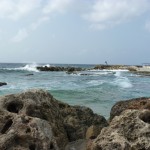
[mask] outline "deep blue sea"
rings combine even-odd
[[[95,70],[80,72],[76,74],[68,74],[65,72],[41,72],[36,69],[36,66],[50,65],[61,66],[69,66],[89,68],[96,66],[94,65],[74,65],[64,64],[66,65],[60,64],[26,64],[0,63],[0,82],[6,82],[8,85],[0,87],[0,95],[4,95],[8,94],[17,93],[30,89],[43,89],[48,91],[57,99],[68,103],[72,105],[79,105],[86,106],[90,107],[93,111],[106,117],[107,119],[109,116],[110,110],[113,105],[118,101],[123,100],[140,97],[150,97],[150,76],[142,76],[134,74],[125,70]],[[29,76],[26,75],[33,73],[35,75]],[[89,74],[87,75],[80,75],[82,74]]]

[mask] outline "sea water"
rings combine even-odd
[[[0,87],[0,95],[4,95],[8,94],[17,93],[30,89],[43,89],[49,92],[57,99],[72,105],[78,105],[90,107],[94,112],[102,115],[108,118],[112,106],[118,101],[123,100],[140,97],[150,97],[150,76],[142,76],[134,74],[126,70],[98,70],[82,71],[75,74],[68,74],[65,72],[42,72],[37,70],[36,67],[45,65],[49,66],[53,65],[54,66],[62,66],[66,67],[71,66],[75,67],[90,68],[94,67],[96,65],[74,65],[64,64],[66,65],[60,64],[35,64],[37,63],[29,64],[18,64],[0,63],[0,82],[6,82],[8,85]],[[28,75],[32,73],[34,75]]]

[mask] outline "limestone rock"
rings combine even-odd
[[[0,97],[0,149],[5,149],[9,150],[16,149],[21,149],[33,150],[40,149],[44,150],[55,149],[55,150],[60,149],[64,149],[64,148],[68,142],[67,136],[65,131],[64,129],[62,116],[60,114],[58,106],[56,102],[50,94],[41,90],[32,90],[21,94],[11,95]]]
[[[30,90],[20,94],[15,94],[3,96],[0,97],[0,150],[65,150],[65,148],[68,144],[68,148],[71,149],[74,147],[78,149],[85,149],[87,143],[85,138],[87,129],[93,125],[98,126],[102,129],[103,127],[107,126],[107,122],[104,117],[94,114],[91,109],[85,107],[77,106],[71,106],[56,100],[49,93],[42,90]]]
[[[132,99],[124,101],[120,101],[115,104],[112,108],[110,114],[110,120],[112,120],[115,116],[119,116],[121,113],[122,112],[127,109],[149,109],[150,111],[150,98],[142,97],[140,98]]]
[[[150,150],[150,111],[148,110],[143,110],[145,109],[141,110],[127,110],[123,112],[120,116],[117,116],[113,119],[108,127],[102,129],[100,135],[96,138],[92,144],[91,149],[94,150]]]

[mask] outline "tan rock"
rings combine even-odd
[[[87,130],[86,135],[86,139],[94,139],[99,135],[102,128],[99,126],[94,125],[90,126]]]
[[[105,128],[103,128],[100,134],[94,141],[92,144],[92,150],[150,150],[150,111],[148,110],[125,110],[120,116],[116,116],[111,122],[109,126]]]

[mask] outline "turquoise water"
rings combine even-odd
[[[127,71],[119,70],[114,70],[110,71],[106,70],[101,71],[99,70],[95,70],[80,72],[76,74],[68,74],[65,72],[41,72],[36,69],[37,64],[5,64],[0,64],[0,82],[7,82],[8,85],[0,87],[0,95],[16,93],[27,90],[28,89],[39,88],[47,90],[57,99],[68,103],[72,105],[79,105],[86,106],[90,107],[93,111],[106,117],[107,118],[109,117],[109,113],[111,108],[117,101],[124,100],[132,98],[141,97],[150,97],[150,77],[146,76],[141,76],[131,73]],[[73,66],[89,68],[93,67],[95,65],[67,65],[59,64],[59,66]],[[29,76],[26,75],[33,73],[35,75]],[[87,75],[81,75],[83,74],[89,74]],[[43,64],[38,64],[39,65],[45,65]]]

